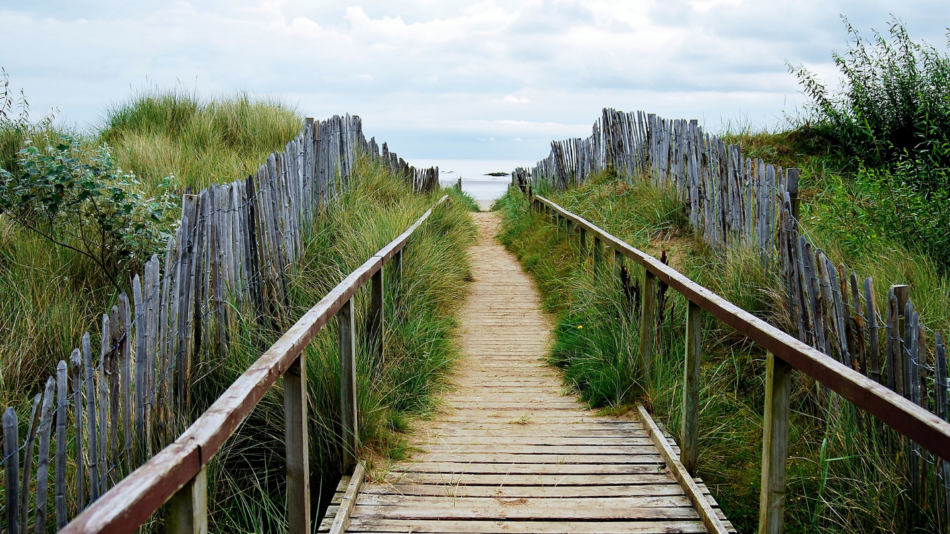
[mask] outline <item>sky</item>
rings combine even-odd
[[[744,127],[777,128],[806,102],[786,64],[806,66],[833,87],[838,82],[831,51],[847,51],[848,37],[841,14],[867,38],[874,29],[886,32],[892,15],[903,20],[914,40],[924,40],[945,52],[950,18],[946,0],[898,1],[795,0],[626,0],[619,1],[520,0],[412,0],[288,1],[214,0],[187,2],[56,0],[0,0],[0,64],[8,73],[11,88],[24,90],[34,117],[56,107],[59,122],[80,129],[94,129],[110,107],[146,90],[176,88],[207,98],[242,91],[261,98],[277,97],[306,115],[320,118],[346,113],[362,116],[365,133],[386,142],[405,159],[537,160],[547,156],[551,140],[587,136],[603,107],[656,113],[667,118],[696,118],[711,132]]]

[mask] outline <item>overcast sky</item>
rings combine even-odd
[[[64,123],[85,128],[99,121],[108,106],[148,87],[181,87],[205,97],[236,91],[280,97],[306,115],[320,118],[349,112],[363,117],[365,130],[407,158],[539,159],[547,154],[551,139],[587,136],[602,107],[654,112],[669,118],[697,118],[712,131],[729,124],[775,125],[804,102],[785,63],[804,64],[833,82],[836,78],[830,52],[847,49],[847,35],[839,16],[843,13],[868,38],[872,28],[886,31],[892,13],[904,20],[914,40],[926,40],[945,52],[950,15],[947,1],[740,0],[510,1],[413,0],[287,1],[213,0],[189,2],[130,2],[126,0],[1,0],[0,5],[0,64],[9,72],[11,87],[24,89],[35,114],[56,106]]]

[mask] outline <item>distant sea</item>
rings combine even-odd
[[[440,172],[440,183],[445,186],[454,185],[461,175],[462,181],[462,188],[477,200],[495,200],[503,195],[511,181],[510,175],[497,177],[486,175],[491,172],[503,172],[510,173],[517,167],[532,167],[537,163],[533,161],[505,160],[471,160],[445,159],[441,160],[421,159],[409,159],[409,163],[417,168],[426,168],[438,165]]]

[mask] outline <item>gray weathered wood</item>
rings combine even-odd
[[[61,529],[68,521],[66,495],[66,428],[69,403],[68,396],[68,384],[69,380],[67,364],[61,360],[57,367],[57,397],[56,420],[56,445],[55,490],[56,523],[57,529]]]
[[[125,465],[127,473],[132,471],[133,459],[132,453],[133,449],[132,426],[132,405],[131,350],[132,337],[131,324],[131,317],[128,296],[123,292],[119,297],[119,321],[121,325],[121,336],[119,357],[122,406],[122,424],[124,439],[125,457]]]
[[[207,534],[208,530],[207,511],[207,468],[202,468],[195,477],[174,494],[168,503],[168,514],[166,518],[165,531],[170,534]]]
[[[346,531],[350,524],[350,516],[354,508],[365,477],[365,471],[361,464],[357,463],[343,496],[336,514],[329,530],[329,534],[342,534]]]
[[[708,532],[718,534],[725,534],[727,530],[718,517],[695,482],[678,459],[664,436],[642,404],[638,404],[637,408],[640,419],[674,477],[682,486]]]
[[[100,370],[98,384],[98,429],[97,427],[99,449],[98,458],[101,465],[97,466],[99,470],[99,477],[97,481],[100,496],[108,490],[109,452],[109,441],[110,437],[108,415],[108,408],[110,404],[107,375],[109,367],[108,361],[110,354],[111,329],[109,316],[105,314],[102,317],[102,334],[100,340]]]
[[[785,497],[786,493],[786,466],[788,454],[788,431],[789,401],[792,366],[768,352],[767,356],[765,420],[763,426],[763,446],[759,525],[759,534],[781,534],[784,530]]]
[[[358,419],[357,409],[358,405],[356,385],[356,369],[355,318],[352,299],[348,299],[337,313],[339,332],[340,358],[341,395],[342,467],[344,471],[348,471],[357,461],[358,433],[357,423]]]
[[[8,534],[17,534],[19,522],[19,500],[18,496],[19,484],[18,419],[14,409],[10,406],[4,413],[2,422],[3,430],[3,437],[5,505],[5,518],[6,530]]]
[[[88,461],[90,485],[89,494],[89,503],[93,502],[99,498],[99,470],[98,459],[99,441],[97,420],[96,391],[94,384],[94,369],[92,365],[90,336],[88,332],[82,336],[82,345],[84,376],[84,387],[86,395],[86,413],[88,448]]]
[[[593,262],[593,268],[595,277],[601,269],[601,264],[603,260],[602,241],[595,235],[593,239],[593,246],[592,250]]]
[[[657,282],[656,277],[650,270],[645,270],[644,281],[641,293],[640,344],[640,360],[642,376],[646,381],[650,379],[656,332],[656,296]]]
[[[686,321],[686,345],[684,363],[683,409],[681,433],[681,461],[691,476],[695,476],[698,462],[698,432],[700,379],[701,374],[702,332],[702,310],[694,302],[689,302]]]
[[[288,528],[288,532],[295,534],[309,534],[311,517],[310,508],[308,424],[307,409],[308,404],[306,364],[306,353],[302,353],[288,368],[284,376],[285,441],[286,451]]]
[[[133,436],[134,444],[132,448],[135,458],[133,466],[137,466],[144,462],[145,450],[145,414],[147,394],[146,359],[148,335],[147,331],[149,323],[146,314],[147,305],[144,301],[139,277],[136,275],[133,279],[133,299],[135,310],[136,341],[134,377],[134,397]],[[146,277],[150,280],[150,269],[146,267]],[[146,289],[150,289],[147,282]]]
[[[20,489],[20,524],[24,533],[27,529],[27,522],[29,506],[30,487],[32,475],[32,465],[34,448],[40,417],[40,407],[42,399],[42,394],[37,394],[33,399],[30,419],[28,429],[27,438],[25,442],[25,452],[22,470],[22,486]]]
[[[84,381],[82,377],[82,357],[79,349],[74,349],[70,357],[74,402],[75,448],[76,470],[76,501],[78,510],[83,510],[86,504],[84,486],[84,482],[83,439],[83,408],[82,401],[84,386]]]
[[[39,445],[37,471],[36,496],[36,510],[34,518],[35,532],[39,534],[44,534],[47,530],[47,494],[49,475],[49,463],[52,422],[52,414],[56,390],[56,379],[50,377],[47,382],[43,396],[41,420],[39,430]]]

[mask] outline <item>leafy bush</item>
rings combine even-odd
[[[40,235],[54,244],[71,249],[93,260],[107,280],[116,285],[125,264],[131,260],[141,260],[160,250],[167,239],[173,213],[177,215],[177,207],[170,189],[172,177],[166,178],[163,184],[165,191],[161,196],[147,198],[138,192],[140,185],[134,174],[124,173],[114,165],[108,147],[102,146],[92,154],[85,154],[75,138],[63,134],[55,143],[49,140],[40,148],[27,139],[26,146],[18,152],[15,172],[0,168],[0,214],[7,215],[20,226]]]
[[[814,75],[803,67],[788,67],[803,86],[805,95],[811,98],[816,118],[815,129],[834,142],[849,156],[855,156],[874,166],[902,159],[919,159],[942,168],[950,165],[950,58],[925,43],[916,43],[911,40],[903,23],[898,19],[892,19],[889,31],[891,42],[875,30],[873,39],[868,42],[843,18],[851,40],[847,54],[834,53],[833,58],[843,77],[843,87],[832,95]],[[937,176],[926,175],[924,185]]]

